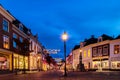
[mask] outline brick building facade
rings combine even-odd
[[[41,59],[42,61],[42,54],[41,56],[42,52],[42,46],[40,42],[39,42],[37,37],[33,35],[30,29],[29,29],[23,24],[9,13],[9,11],[5,10],[0,4],[0,71],[3,70],[8,70],[13,71],[17,69],[21,70],[25,69],[28,70],[32,70],[32,68],[37,70],[40,66],[41,68],[40,64],[42,63]],[[35,64],[30,65],[33,58],[30,58],[30,56],[34,56],[34,59],[36,59],[34,62]],[[34,43],[33,45],[30,43]]]

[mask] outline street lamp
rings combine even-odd
[[[101,57],[102,59],[102,54],[100,54],[99,57],[100,61],[100,65],[99,66],[98,71],[102,71],[102,61]]]
[[[68,36],[66,32],[65,31],[62,35],[62,39],[64,42],[64,55],[65,61],[64,72],[64,76],[67,76],[66,69],[66,41],[68,38]]]

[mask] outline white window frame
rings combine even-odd
[[[9,48],[10,48],[10,44],[9,37],[7,35],[3,35],[3,48],[10,49]],[[4,45],[5,41],[4,42],[4,37],[7,38],[8,38],[8,48],[5,47]]]
[[[102,42],[103,41],[102,37],[99,37],[98,40],[98,42]]]
[[[21,37],[19,37],[20,42],[23,42],[23,38]]]
[[[14,37],[16,40],[18,37],[19,36],[15,33],[13,33],[13,39]],[[14,36],[15,34],[16,36],[16,38]]]
[[[3,18],[2,25],[4,32],[5,30],[4,31],[3,21],[4,21],[8,22],[8,31],[5,32],[9,32],[9,25],[9,21]]]
[[[13,40],[13,46],[14,48],[17,48],[17,43]],[[16,47],[14,45],[14,41],[16,45]]]

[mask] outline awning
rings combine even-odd
[[[4,57],[0,57],[0,62],[8,60]]]

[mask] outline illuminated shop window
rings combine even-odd
[[[111,67],[112,65],[112,68],[116,69],[120,69],[120,61],[113,61]]]
[[[102,67],[104,68],[108,68],[109,66],[109,62],[107,61],[102,61]]]
[[[9,49],[9,37],[5,35],[3,37],[3,47],[7,49]]]
[[[117,66],[116,67],[116,62],[112,62],[112,68],[116,68]]]
[[[25,69],[28,69],[28,59],[29,58],[25,57]]]
[[[117,68],[120,68],[120,62],[117,63]]]
[[[0,70],[5,70],[9,69],[9,64],[6,57],[0,56]]]
[[[98,61],[94,61],[93,64],[93,68],[98,68],[100,66],[100,62]]]
[[[14,57],[14,68],[17,69],[18,69],[18,58],[16,57]]]
[[[23,69],[24,67],[24,61],[22,60],[24,60],[23,57],[24,56],[19,56],[19,69]]]

